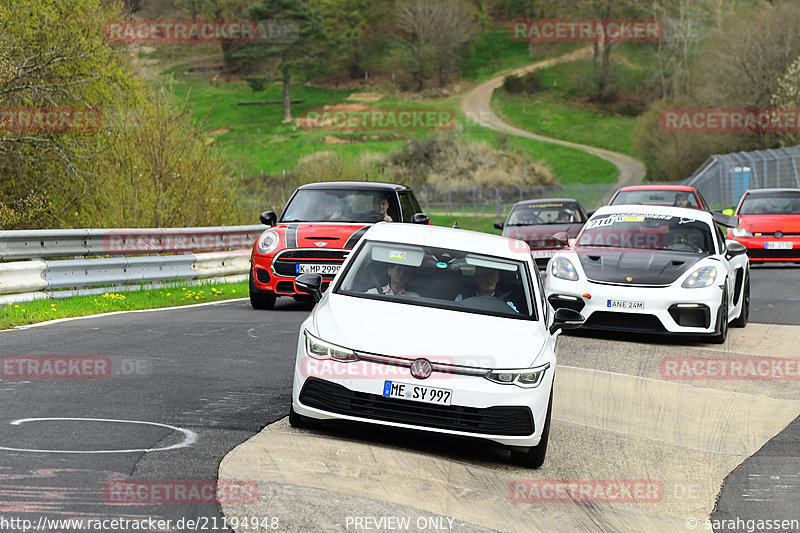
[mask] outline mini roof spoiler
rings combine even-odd
[[[713,218],[716,223],[726,227],[735,228],[739,228],[739,220],[738,216],[732,215],[728,215],[724,214],[720,211],[714,210],[712,213]]]

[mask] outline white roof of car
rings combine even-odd
[[[713,217],[711,213],[706,211],[693,208],[686,208],[670,206],[636,205],[619,204],[621,205],[604,206],[597,209],[591,218],[595,218],[599,216],[611,214],[642,214],[669,215],[677,217],[689,218],[702,221],[713,224]]]
[[[529,247],[525,242],[495,235],[467,230],[436,226],[401,223],[387,223],[376,223],[364,234],[363,238],[371,240],[377,240],[454,249],[520,260],[529,260],[531,256]]]

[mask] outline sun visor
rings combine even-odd
[[[419,267],[422,263],[424,256],[424,252],[421,248],[404,245],[373,245],[371,252],[371,259],[377,262],[407,265],[413,267]]]

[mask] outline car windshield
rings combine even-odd
[[[285,208],[281,218],[281,222],[376,222],[384,219],[377,214],[376,203],[384,199],[389,199],[388,213],[394,221],[399,220],[396,204],[392,194],[380,191],[358,190],[321,190],[317,189],[301,190],[297,191]]]
[[[359,248],[333,293],[363,298],[400,302],[415,305],[471,313],[522,319],[536,320],[537,314],[532,298],[531,276],[536,276],[538,272],[531,273],[525,262],[451,249],[376,241],[369,241]]]
[[[789,214],[800,215],[800,191],[777,191],[773,193],[753,195],[749,193],[745,198],[739,212],[740,215],[756,215],[760,214],[779,215],[784,215]]]
[[[630,191],[620,191],[611,202],[610,205],[657,205],[676,206],[700,209],[699,203],[695,194],[691,191],[669,190],[632,190]]]
[[[553,203],[533,204],[525,204],[515,207],[509,216],[507,224],[513,226],[581,223],[585,222],[580,210],[576,204],[563,202],[551,202]]]
[[[675,251],[707,255],[714,253],[714,243],[711,228],[704,222],[689,218],[639,213],[626,213],[596,216],[589,220],[577,239],[577,246],[585,248],[616,248]]]

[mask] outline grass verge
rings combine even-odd
[[[8,329],[13,327],[61,318],[83,316],[118,311],[149,309],[185,305],[243,297],[248,296],[248,281],[236,283],[224,283],[192,285],[178,283],[174,285],[120,293],[108,292],[101,295],[83,296],[60,299],[45,299],[28,302],[5,304],[0,307],[0,329]]]

